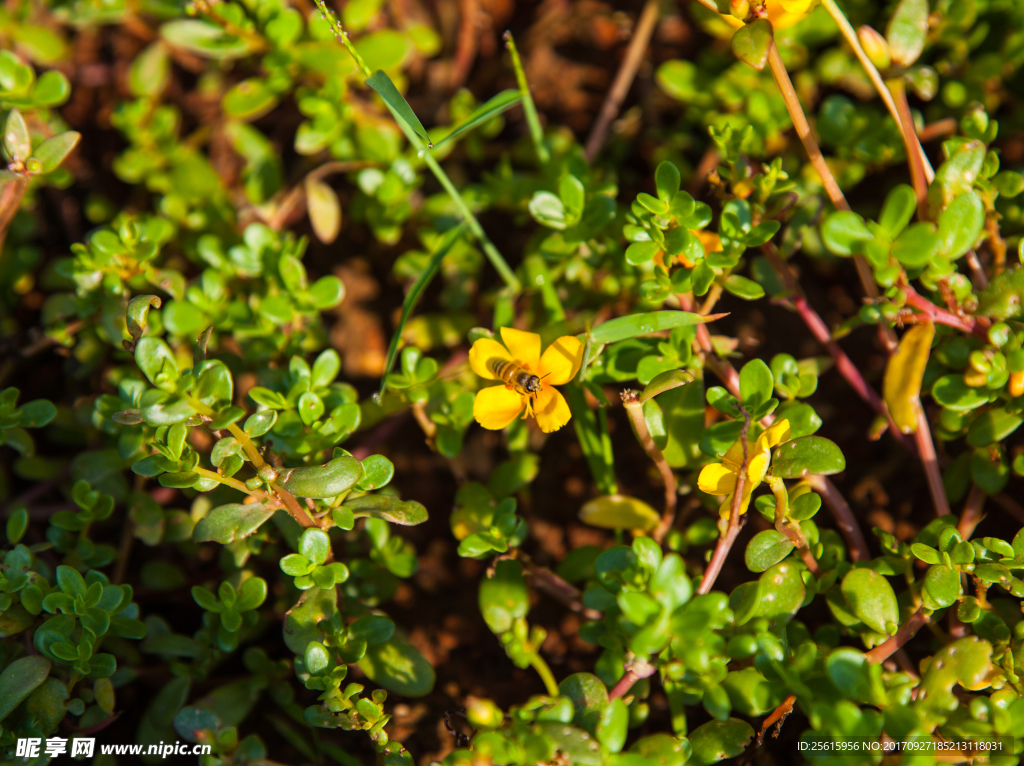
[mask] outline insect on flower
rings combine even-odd
[[[818,0],[766,0],[765,7],[767,18],[772,24],[773,28],[777,30],[789,27],[806,17],[816,7]],[[743,25],[743,21],[730,14],[723,14],[723,18],[732,26],[738,27]]]
[[[542,431],[548,433],[558,430],[570,420],[571,413],[565,399],[553,386],[569,382],[578,371],[582,358],[583,344],[574,336],[564,336],[557,339],[541,355],[541,340],[538,334],[503,327],[500,331],[502,342],[488,338],[478,339],[469,352],[470,366],[477,375],[487,380],[498,380],[504,384],[485,388],[477,393],[474,403],[474,417],[483,427],[492,430],[502,430],[518,416],[535,418]]]

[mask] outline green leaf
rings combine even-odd
[[[983,447],[1003,440],[1019,428],[1024,421],[1020,415],[1009,412],[1004,408],[994,408],[978,415],[971,423],[967,432],[967,443],[973,447]]]
[[[937,254],[941,245],[941,240],[935,225],[929,222],[920,222],[911,225],[900,234],[892,245],[891,255],[905,267],[912,268],[920,268],[928,265],[933,256]]]
[[[349,636],[365,642],[369,646],[383,643],[391,639],[395,630],[395,625],[390,619],[382,615],[371,614],[361,617],[348,626]]]
[[[655,181],[658,197],[664,201],[669,202],[676,193],[680,190],[681,180],[681,175],[675,164],[669,161],[662,161],[657,167],[655,171]]]
[[[958,259],[974,246],[983,229],[985,221],[985,211],[983,202],[976,192],[971,191],[956,197],[940,215],[938,223],[938,236],[940,240],[940,252],[949,259]]]
[[[959,571],[941,564],[931,566],[925,577],[922,592],[922,598],[926,607],[935,610],[947,607],[955,603],[961,594],[961,577]]]
[[[409,697],[423,697],[433,689],[435,678],[434,669],[417,649],[399,639],[393,638],[388,642],[367,648],[367,652],[357,664],[373,682],[391,692]]]
[[[322,499],[334,497],[355,485],[362,476],[362,468],[359,461],[349,456],[342,456],[320,466],[289,469],[280,473],[277,483],[295,496]]]
[[[604,322],[591,330],[590,335],[591,342],[597,344],[607,344],[659,331],[704,323],[716,319],[721,315],[704,316],[684,311],[654,311],[624,316]]]
[[[739,374],[739,384],[741,400],[745,407],[755,409],[766,402],[771,398],[774,387],[774,377],[769,367],[763,360],[755,359],[744,365]]]
[[[648,585],[648,593],[662,605],[666,611],[670,613],[690,600],[693,593],[693,588],[689,577],[685,571],[685,566],[681,557],[676,553],[668,553],[662,560],[655,571],[651,576]]]
[[[656,527],[661,517],[651,506],[636,498],[619,494],[597,497],[583,505],[579,513],[580,519],[585,523],[599,527],[613,529],[638,529],[649,531]]]
[[[3,145],[12,161],[24,163],[31,154],[31,140],[26,123],[20,112],[17,108],[12,108],[8,115],[4,126]]]
[[[48,678],[52,666],[50,660],[38,655],[32,655],[17,659],[6,666],[0,676],[0,721],[2,721],[13,711],[38,687]]]
[[[424,269],[419,275],[403,301],[402,312],[398,323],[394,331],[388,350],[384,369],[381,378],[381,387],[379,393],[383,394],[387,376],[393,368],[401,338],[408,319],[420,296],[429,285],[439,269],[442,261],[464,232],[466,224],[462,223],[448,231]]]
[[[129,71],[128,84],[132,94],[138,98],[147,97],[154,98],[159,96],[163,91],[168,83],[170,71],[170,57],[164,44],[158,41],[151,44],[136,56]]]
[[[841,585],[841,592],[850,608],[859,620],[876,632],[891,635],[897,631],[899,620],[899,610],[893,588],[885,577],[867,568],[857,568],[850,571],[843,579]]]
[[[327,670],[330,664],[330,656],[326,648],[321,642],[315,641],[311,641],[306,647],[303,658],[303,663],[307,672],[314,676],[321,675]]]
[[[745,300],[756,300],[765,296],[765,290],[759,283],[745,277],[735,274],[730,274],[724,281],[724,288],[730,293]]]
[[[936,381],[932,388],[931,394],[935,401],[948,409],[963,412],[970,411],[988,403],[989,399],[987,388],[976,388],[965,385],[962,374],[951,374],[943,377]]]
[[[692,755],[687,763],[702,766],[709,766],[727,758],[733,758],[742,754],[754,735],[754,730],[747,722],[733,717],[725,721],[711,721],[696,728],[689,736]]]
[[[329,537],[323,530],[316,528],[305,529],[298,541],[298,553],[312,563],[320,565],[326,561],[331,549]]]
[[[897,349],[888,362],[883,381],[883,397],[890,414],[897,427],[904,433],[916,432],[921,412],[920,391],[924,373],[928,360],[935,329],[931,323],[916,324],[906,332],[901,340]]]
[[[650,241],[633,242],[628,246],[625,253],[625,259],[630,265],[637,266],[641,266],[653,260],[656,255],[661,251],[661,247],[658,243]]]
[[[830,652],[826,662],[827,673],[832,682],[843,695],[871,704],[882,706],[886,703],[885,689],[881,677],[882,667],[876,663],[869,663],[864,653],[852,647],[841,647]]]
[[[629,718],[629,711],[624,701],[620,697],[610,701],[601,714],[595,733],[598,739],[610,752],[615,753],[620,751],[625,743]]]
[[[210,612],[218,613],[222,610],[222,606],[215,596],[209,589],[199,586],[193,586],[191,589],[191,594],[195,602],[203,609]]]
[[[367,516],[402,525],[411,526],[423,523],[428,520],[428,513],[424,506],[418,502],[402,500],[392,495],[370,494],[346,501],[344,505],[357,516]]]
[[[405,98],[398,90],[388,75],[383,70],[377,70],[364,82],[376,92],[377,92],[394,115],[399,118],[425,142],[428,148],[434,147],[424,127]]]
[[[264,603],[268,592],[266,581],[259,577],[250,577],[243,582],[239,590],[238,598],[234,608],[241,612],[254,610]]]
[[[582,387],[577,383],[571,383],[564,389],[572,414],[572,422],[580,445],[599,491],[608,494],[613,494],[617,491],[611,442],[605,425],[606,421],[603,413],[599,418],[590,407],[587,401]],[[703,406],[701,412],[703,418]]]
[[[344,285],[339,278],[333,275],[327,275],[317,280],[309,287],[307,294],[314,307],[322,312],[335,307],[340,304],[345,295]]]
[[[159,309],[162,304],[161,298],[154,295],[134,296],[129,302],[126,313],[127,330],[132,340],[122,342],[128,352],[134,352],[136,344],[144,333],[148,320],[150,307]]]
[[[821,236],[826,247],[831,253],[841,256],[850,256],[859,252],[861,244],[874,238],[871,232],[866,226],[862,217],[851,211],[840,211],[831,214],[826,218],[821,227]]]
[[[695,376],[685,370],[677,369],[667,371],[659,374],[652,379],[638,398],[638,402],[642,404],[664,392],[677,388],[693,381]]]
[[[18,410],[18,424],[23,428],[40,428],[46,426],[56,417],[57,413],[56,407],[49,401],[45,399],[38,399],[24,404]]]
[[[30,172],[35,174],[48,173],[56,170],[81,140],[81,134],[74,131],[66,131],[50,138],[38,145],[32,155],[26,163],[26,169]]]
[[[169,43],[206,58],[224,60],[246,56],[252,52],[246,40],[226,33],[219,27],[211,23],[197,19],[176,19],[163,25],[160,31],[163,38]]]
[[[86,587],[85,582],[80,573],[72,567],[65,565],[59,565],[56,570],[56,576],[57,584],[64,593],[73,596],[84,596],[86,592]]]
[[[501,634],[511,630],[516,620],[527,615],[529,608],[528,590],[521,566],[516,560],[502,559],[495,565],[493,577],[485,577],[480,584],[478,600],[480,610],[489,628],[496,634]]]
[[[775,450],[771,470],[773,475],[782,478],[800,478],[810,475],[829,475],[841,472],[846,469],[846,460],[840,448],[831,440],[818,436],[804,436],[779,445]]]
[[[279,99],[278,93],[270,87],[267,81],[257,77],[252,77],[241,81],[228,90],[223,97],[222,104],[223,111],[227,117],[245,121],[255,120],[269,112],[278,105]]]
[[[917,203],[916,195],[912,187],[906,184],[899,184],[887,196],[882,208],[878,222],[880,227],[884,230],[890,239],[895,239],[906,227],[912,219],[916,209]]]
[[[216,508],[195,524],[192,537],[194,542],[214,541],[225,545],[253,534],[260,526],[272,516],[276,509],[268,503],[225,504]]]
[[[762,530],[752,538],[748,544],[745,554],[745,563],[750,571],[759,573],[765,571],[785,558],[794,549],[794,543],[782,533],[774,529]]]
[[[559,692],[561,696],[567,697],[573,702],[574,714],[573,723],[589,731],[595,731],[604,710],[609,702],[608,691],[604,683],[596,676],[590,673],[580,672],[568,676],[559,683]]]
[[[135,359],[137,364],[150,381],[159,387],[164,387],[157,383],[158,376],[162,384],[164,381],[163,375],[172,372],[173,378],[177,378],[178,368],[173,354],[165,342],[159,338],[145,337],[138,342],[135,349]]]
[[[272,429],[278,418],[277,410],[269,409],[255,413],[246,419],[243,429],[246,434],[251,437],[259,437],[264,435]]]
[[[363,475],[357,485],[357,490],[368,491],[381,488],[387,485],[394,478],[395,469],[393,463],[382,455],[371,455],[361,461],[363,471]]]
[[[928,0],[901,0],[892,16],[886,29],[886,36],[893,61],[904,68],[915,63],[923,50],[928,30],[929,5]]]
[[[324,635],[318,623],[332,618],[337,612],[338,589],[334,588],[324,589],[314,588],[304,592],[294,607],[286,613],[283,628],[283,638],[288,649],[297,655],[303,654],[309,641],[321,641]]]
[[[762,70],[766,65],[771,48],[774,44],[772,24],[766,19],[761,18],[742,27],[735,32],[731,40],[731,49],[736,57],[756,70]]]
[[[480,106],[464,119],[446,135],[434,144],[435,150],[447,142],[455,140],[474,128],[495,118],[519,103],[523,99],[520,91],[513,89],[509,89],[499,93]]]

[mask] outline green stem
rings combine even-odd
[[[203,477],[209,479],[213,480],[256,498],[261,501],[266,501],[268,498],[266,494],[261,491],[255,490],[251,490],[242,482],[233,478],[224,476],[216,472],[206,469],[197,466],[193,471]]]
[[[541,656],[539,652],[535,652],[531,657],[530,664],[540,676],[545,686],[549,696],[555,697],[559,696],[559,689],[552,672],[546,662]]]
[[[364,77],[370,77],[372,73],[352,43],[348,35],[337,20],[333,11],[328,8],[323,0],[315,0],[316,4],[321,12],[322,16],[328,23],[337,40],[347,51]]]
[[[501,254],[488,238],[481,225],[447,175],[419,137],[391,107],[390,104],[386,104],[397,124],[453,201],[470,230],[480,243],[486,255],[508,286],[517,294],[521,289],[521,284]],[[324,0],[316,0],[317,6],[330,25],[336,37],[353,59],[357,67],[366,79],[373,74],[359,55],[346,33],[336,19],[332,11],[326,7]]]
[[[518,85],[523,99],[522,103],[523,109],[538,159],[542,166],[546,165],[550,160],[550,152],[545,144],[543,131],[535,105],[529,87],[521,60],[511,32],[506,31],[505,38],[508,49],[511,55]]]
[[[318,526],[290,492],[277,484],[271,483],[269,488],[283,503],[287,511],[304,529]],[[257,471],[266,465],[258,449],[246,433],[238,425],[233,423],[226,428],[239,442]],[[213,417],[216,413],[212,409],[193,397],[189,396],[188,401],[197,412],[208,417]],[[226,478],[214,473],[210,478],[216,478],[220,482]],[[247,488],[242,490],[250,494]]]
[[[822,4],[830,14],[846,40],[852,48],[901,132],[908,147],[915,147],[910,151],[916,151],[920,158],[929,184],[934,177],[934,172],[915,132],[908,135],[904,129],[897,104],[878,71],[861,45],[856,32],[835,0],[822,0]]]

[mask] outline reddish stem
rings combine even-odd
[[[969,540],[983,517],[982,511],[986,497],[986,493],[976,485],[972,485],[967,497],[962,514],[957,525],[957,528],[964,540]]]
[[[913,287],[908,285],[903,287],[907,304],[917,309],[928,316],[933,322],[956,328],[966,333],[973,334],[983,340],[987,341],[987,333],[974,317],[962,318],[938,306],[915,291]]]
[[[908,642],[930,619],[925,615],[922,607],[917,610],[907,622],[898,630],[896,634],[875,648],[864,654],[869,662],[878,664],[883,662]]]
[[[627,694],[634,684],[641,679],[647,678],[654,674],[656,669],[654,665],[645,661],[634,660],[626,665],[625,672],[623,676],[608,693],[609,699],[613,699],[620,698]]]
[[[925,471],[937,516],[944,516],[952,513],[945,490],[933,442],[927,417],[922,406],[919,410],[918,427],[915,437],[921,461]]]
[[[826,476],[808,476],[808,481],[815,491],[821,496],[831,512],[849,548],[851,560],[855,562],[871,560],[871,556],[864,537],[850,507],[834,484]]]

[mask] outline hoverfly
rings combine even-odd
[[[519,395],[534,397],[540,392],[543,378],[532,374],[525,368],[513,361],[509,360],[494,359],[490,363],[491,369],[495,377],[514,389]]]

